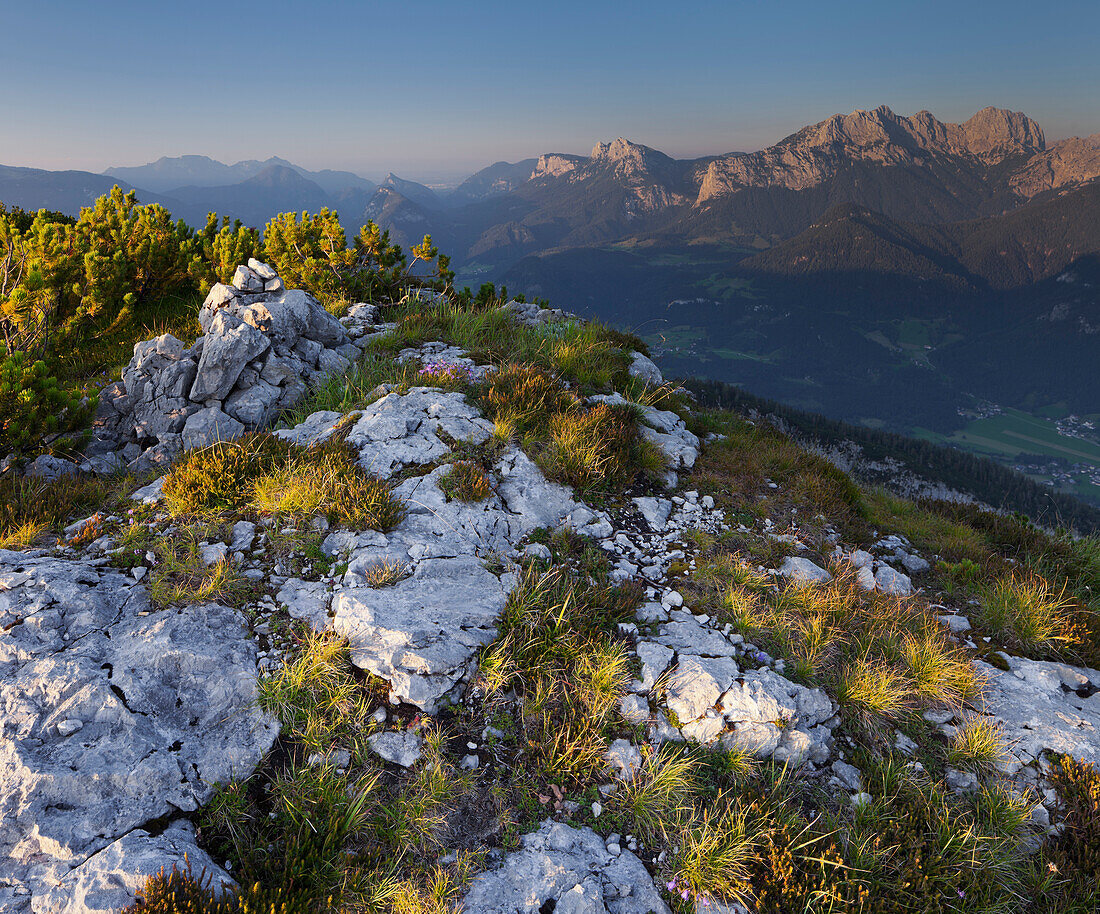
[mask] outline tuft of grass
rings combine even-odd
[[[370,721],[371,697],[360,682],[351,661],[347,641],[328,634],[318,634],[306,628],[299,631],[296,656],[268,678],[259,679],[259,704],[280,720],[284,734],[290,737],[307,753],[318,752],[325,754],[340,746],[358,749]]]
[[[669,886],[670,891],[701,906],[710,904],[712,899],[740,902],[749,901],[749,880],[757,851],[757,836],[753,833],[746,809],[724,797],[719,797],[716,801],[689,817],[683,815],[673,828],[679,846],[671,858]]]
[[[915,707],[912,685],[899,671],[887,664],[868,657],[861,657],[841,667],[836,674],[835,690],[838,701],[865,723],[872,724],[882,719],[893,720],[901,717]]]
[[[625,783],[615,796],[615,802],[643,836],[652,841],[663,835],[669,823],[688,810],[698,782],[699,760],[694,756],[666,745],[646,755],[643,766],[635,778]]]
[[[513,435],[520,436],[543,428],[551,416],[579,408],[580,401],[576,394],[569,391],[556,379],[544,371],[532,366],[508,364],[493,374],[480,398],[489,416],[509,427]]]
[[[944,706],[958,708],[978,694],[982,685],[963,649],[952,643],[928,606],[917,597],[901,598],[862,591],[851,569],[835,568],[833,581],[823,585],[801,585],[789,582],[774,589],[750,590],[745,580],[756,586],[753,576],[741,573],[737,562],[710,562],[714,569],[726,564],[734,572],[732,584],[724,587],[721,574],[710,572],[703,593],[705,605],[751,640],[765,644],[792,663],[794,676],[825,686],[857,722],[874,729],[889,721],[895,721],[920,708]]]
[[[638,595],[623,588],[582,584],[569,570],[557,567],[543,573],[531,568],[510,595],[499,625],[500,638],[481,652],[479,681],[491,699],[513,689],[519,697],[518,720],[523,758],[533,777],[556,783],[581,784],[603,770],[608,728],[615,719],[618,702],[630,678],[629,656],[624,645],[613,636],[616,624],[631,616]]]
[[[217,517],[227,513],[251,513],[298,519],[324,515],[329,521],[357,529],[391,530],[404,517],[404,509],[386,482],[373,477],[357,464],[351,451],[342,441],[332,439],[310,448],[295,447],[268,433],[257,433],[189,452],[172,469],[164,482],[165,501],[174,516]]]
[[[1004,739],[1003,729],[995,719],[973,713],[967,717],[961,726],[956,729],[951,739],[948,752],[948,762],[957,768],[979,772],[992,772],[1008,754]]]
[[[154,546],[155,561],[149,580],[149,595],[151,603],[157,607],[189,603],[216,602],[233,607],[240,607],[255,597],[259,589],[255,581],[246,578],[228,558],[207,566],[202,559],[198,530],[185,527],[168,537],[156,540]]]
[[[208,515],[226,511],[242,511],[248,506],[254,481],[277,464],[288,459],[292,447],[281,439],[266,433],[252,433],[230,442],[219,442],[207,447],[190,451],[177,462],[165,479],[163,491],[168,508],[175,516],[191,514]]]
[[[56,533],[74,518],[87,513],[112,497],[128,480],[124,478],[109,481],[96,477],[62,477],[52,482],[30,477],[14,477],[9,475],[0,478],[0,549],[28,548],[45,539],[48,533]]]
[[[410,575],[410,568],[406,563],[388,558],[384,558],[370,564],[364,569],[363,574],[366,584],[371,587],[378,588],[390,586]]]
[[[453,463],[450,468],[439,480],[439,487],[449,498],[465,502],[479,502],[488,498],[493,492],[491,481],[485,471],[474,461],[459,460]]]
[[[1067,597],[1065,585],[1059,591],[1043,578],[1033,574],[1014,574],[997,579],[989,586],[982,588],[980,608],[977,614],[978,621],[1004,643],[1031,654],[1052,655],[1063,649],[1079,645],[1083,639],[1072,610],[1072,601]]]
[[[250,507],[257,512],[282,517],[306,518],[322,515],[333,523],[356,529],[392,530],[404,516],[404,508],[385,481],[372,476],[356,463],[352,454],[342,441],[330,441],[318,446],[292,451],[286,461],[252,481]]]
[[[664,459],[652,444],[640,435],[632,409],[628,405],[614,406],[602,403],[588,409],[554,415],[550,420],[549,439],[545,447],[538,455],[538,462],[549,477],[565,483],[582,492],[628,484],[642,472],[655,475],[664,468]]]
[[[907,675],[921,702],[958,708],[980,690],[981,682],[975,672],[972,664],[965,655],[952,647],[942,631],[925,629],[917,632],[903,632],[901,653]]]

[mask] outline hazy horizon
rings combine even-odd
[[[40,8],[12,7],[0,14],[7,45],[0,67],[6,85],[20,87],[1,100],[0,162],[8,165],[101,172],[110,167],[143,165],[164,156],[199,154],[227,163],[278,156],[310,169],[344,169],[377,179],[389,172],[432,183],[452,182],[498,160],[513,162],[548,152],[587,154],[595,143],[623,136],[680,158],[758,149],[833,114],[887,105],[901,115],[927,109],[943,121],[962,121],[987,104],[1022,111],[1041,123],[1049,141],[1100,131],[1100,58],[1090,47],[1100,23],[1100,4],[1000,2],[988,11],[942,2],[882,5],[859,0],[840,9],[800,1],[778,6],[747,2],[698,5],[687,11],[643,1],[625,17],[617,5],[563,0],[552,8],[485,2],[474,13],[439,2],[422,2],[415,12],[378,3],[318,2],[304,20],[290,3],[191,5],[187,15],[126,0],[106,7],[61,2],[62,16],[42,17]]]

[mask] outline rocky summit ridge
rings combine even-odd
[[[0,906],[5,914],[121,911],[147,877],[186,858],[218,887],[233,887],[231,872],[203,848],[192,819],[226,784],[251,777],[276,743],[289,754],[289,725],[257,701],[263,685],[294,661],[301,642],[287,636],[289,622],[346,645],[351,664],[384,688],[373,700],[367,741],[374,764],[403,783],[429,764],[434,748],[424,717],[479,708],[491,698],[481,665],[505,628],[518,624],[512,602],[534,580],[585,574],[559,561],[560,534],[635,599],[614,627],[625,665],[612,695],[620,735],[599,751],[591,792],[545,796],[529,833],[484,857],[454,899],[469,914],[511,911],[669,912],[681,889],[656,877],[667,861],[638,834],[600,833],[603,811],[653,775],[653,761],[681,743],[777,766],[812,784],[838,809],[864,808],[873,797],[838,694],[811,682],[797,661],[752,641],[732,620],[704,611],[696,585],[715,573],[708,549],[720,539],[755,538],[769,549],[767,563],[734,566],[743,585],[800,599],[838,587],[901,610],[931,584],[932,560],[901,534],[875,534],[859,549],[826,517],[778,526],[771,517],[722,506],[723,490],[701,495],[699,465],[724,447],[727,433],[698,431],[688,402],[663,400],[664,378],[645,354],[626,348],[623,389],[585,395],[584,410],[624,410],[660,464],[648,487],[608,500],[550,478],[516,435],[502,438],[472,396],[432,380],[491,381],[507,369],[441,338],[403,347],[392,358],[406,383],[380,382],[354,410],[284,411],[400,330],[376,304],[356,303],[338,320],[306,293],[286,288],[268,265],[252,260],[209,294],[199,316],[205,334],[189,346],[168,335],[140,343],[97,421],[97,453],[83,469],[108,475],[124,463],[158,477],[130,495],[129,508],[74,521],[55,547],[0,551]],[[156,553],[123,545],[169,539],[187,522],[169,509],[163,473],[200,448],[266,428],[282,414],[275,438],[312,452],[340,441],[356,465],[386,486],[403,513],[388,530],[360,529],[315,516],[297,522],[318,535],[318,552],[279,551],[278,542],[298,527],[272,516],[232,518],[196,545],[204,564],[252,581],[258,589],[234,609],[215,599],[152,604],[149,581],[158,574]],[[1019,792],[1040,841],[1058,804],[1048,778],[1051,751],[1100,763],[1100,670],[982,650],[962,609],[940,605],[940,633],[986,681],[983,705],[928,705],[920,726],[944,742],[979,718],[1007,734],[1008,748],[995,764],[1005,790]],[[497,743],[526,713],[512,691],[495,699],[499,714],[459,738],[462,771],[500,764]],[[498,309],[512,332],[548,343],[579,327],[570,314],[511,301]],[[452,472],[480,452],[485,486],[479,497],[454,498]],[[888,725],[884,736],[914,778],[926,774],[913,738]],[[308,755],[307,767],[345,770],[366,762],[341,746]],[[975,794],[978,775],[949,761],[943,777],[955,797]],[[696,903],[711,905],[710,889],[694,889]],[[433,294],[413,297],[406,305],[433,304]]]

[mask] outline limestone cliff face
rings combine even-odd
[[[757,152],[720,157],[699,168],[695,176],[699,187],[696,205],[746,187],[779,186],[799,191],[821,184],[849,162],[864,162],[883,165],[926,165],[935,157],[948,156],[973,160],[977,165],[995,165],[1014,155],[1034,156],[1045,151],[1045,139],[1039,125],[1022,113],[987,107],[962,124],[942,123],[926,110],[909,117],[899,116],[883,105],[873,111],[856,111],[846,115],[836,115],[800,131],[777,144]]]
[[[579,156],[560,154],[545,154],[540,156],[530,176],[530,180],[535,180],[544,177],[559,177],[575,170],[578,165],[584,161],[583,157]]]
[[[1100,177],[1100,133],[1084,138],[1073,137],[1055,144],[1045,151],[1032,157],[1023,169],[1012,176],[1010,183],[1014,190],[1022,196],[1029,198],[1045,191],[1086,182]]]

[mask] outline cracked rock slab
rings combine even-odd
[[[1035,760],[1045,751],[1063,753],[1085,762],[1100,764],[1100,671],[1054,662],[1005,657],[1010,669],[1003,671],[981,661],[974,661],[975,668],[987,679],[984,712],[998,720],[1004,728],[1004,738],[1011,755],[1023,765]]]
[[[159,834],[136,829],[94,854],[65,875],[45,896],[35,901],[34,914],[112,914],[132,904],[148,876],[164,871],[170,873],[174,866],[184,873],[189,869],[196,881],[201,876],[204,884],[224,897],[236,885],[230,876],[196,845],[195,826],[184,820],[177,820]]]
[[[209,798],[217,784],[252,772],[277,735],[277,724],[256,708],[256,651],[240,613],[213,603],[151,612],[144,588],[118,572],[95,563],[0,551],[0,875],[18,901],[4,909],[16,912],[42,908],[40,899],[73,868],[145,823],[182,811],[193,811]]]
[[[475,878],[462,903],[463,914],[536,914],[553,909],[558,914],[603,914],[671,914],[640,859],[625,849],[617,856],[607,850],[604,840],[589,828],[576,829],[547,820],[537,831],[524,836],[521,849],[507,856],[500,866]]]
[[[334,598],[334,630],[349,639],[352,661],[358,666],[390,682],[392,691],[403,700],[432,711],[444,695],[467,674],[476,652],[496,638],[495,624],[508,598],[503,584],[473,554],[421,560],[412,576],[392,586],[378,589],[363,587],[343,590]]]
[[[580,508],[567,488],[547,481],[533,462],[520,450],[510,447],[493,467],[491,495],[479,502],[450,501],[438,484],[450,467],[440,466],[423,476],[409,478],[394,488],[394,495],[406,505],[406,517],[388,534],[369,531],[342,539],[349,551],[347,571],[332,600],[334,630],[349,639],[354,664],[390,682],[393,697],[432,712],[452,689],[472,672],[476,651],[496,638],[496,624],[514,580],[513,573],[493,574],[484,566],[487,557],[507,553],[537,526],[556,528]],[[462,396],[420,387],[404,395],[392,394],[373,404],[382,408],[364,413],[348,437],[366,463],[384,451],[383,465],[395,467],[414,451],[428,463],[450,453],[438,430],[451,438],[483,440],[491,427]],[[382,561],[404,566],[410,574],[397,583],[377,589],[367,586],[367,569]]]
[[[404,465],[430,463],[446,456],[450,448],[440,434],[454,440],[481,443],[490,437],[493,427],[462,394],[426,387],[414,387],[406,394],[391,393],[364,408],[361,416],[348,433],[346,441],[360,453],[359,464],[381,478],[388,478]]]

